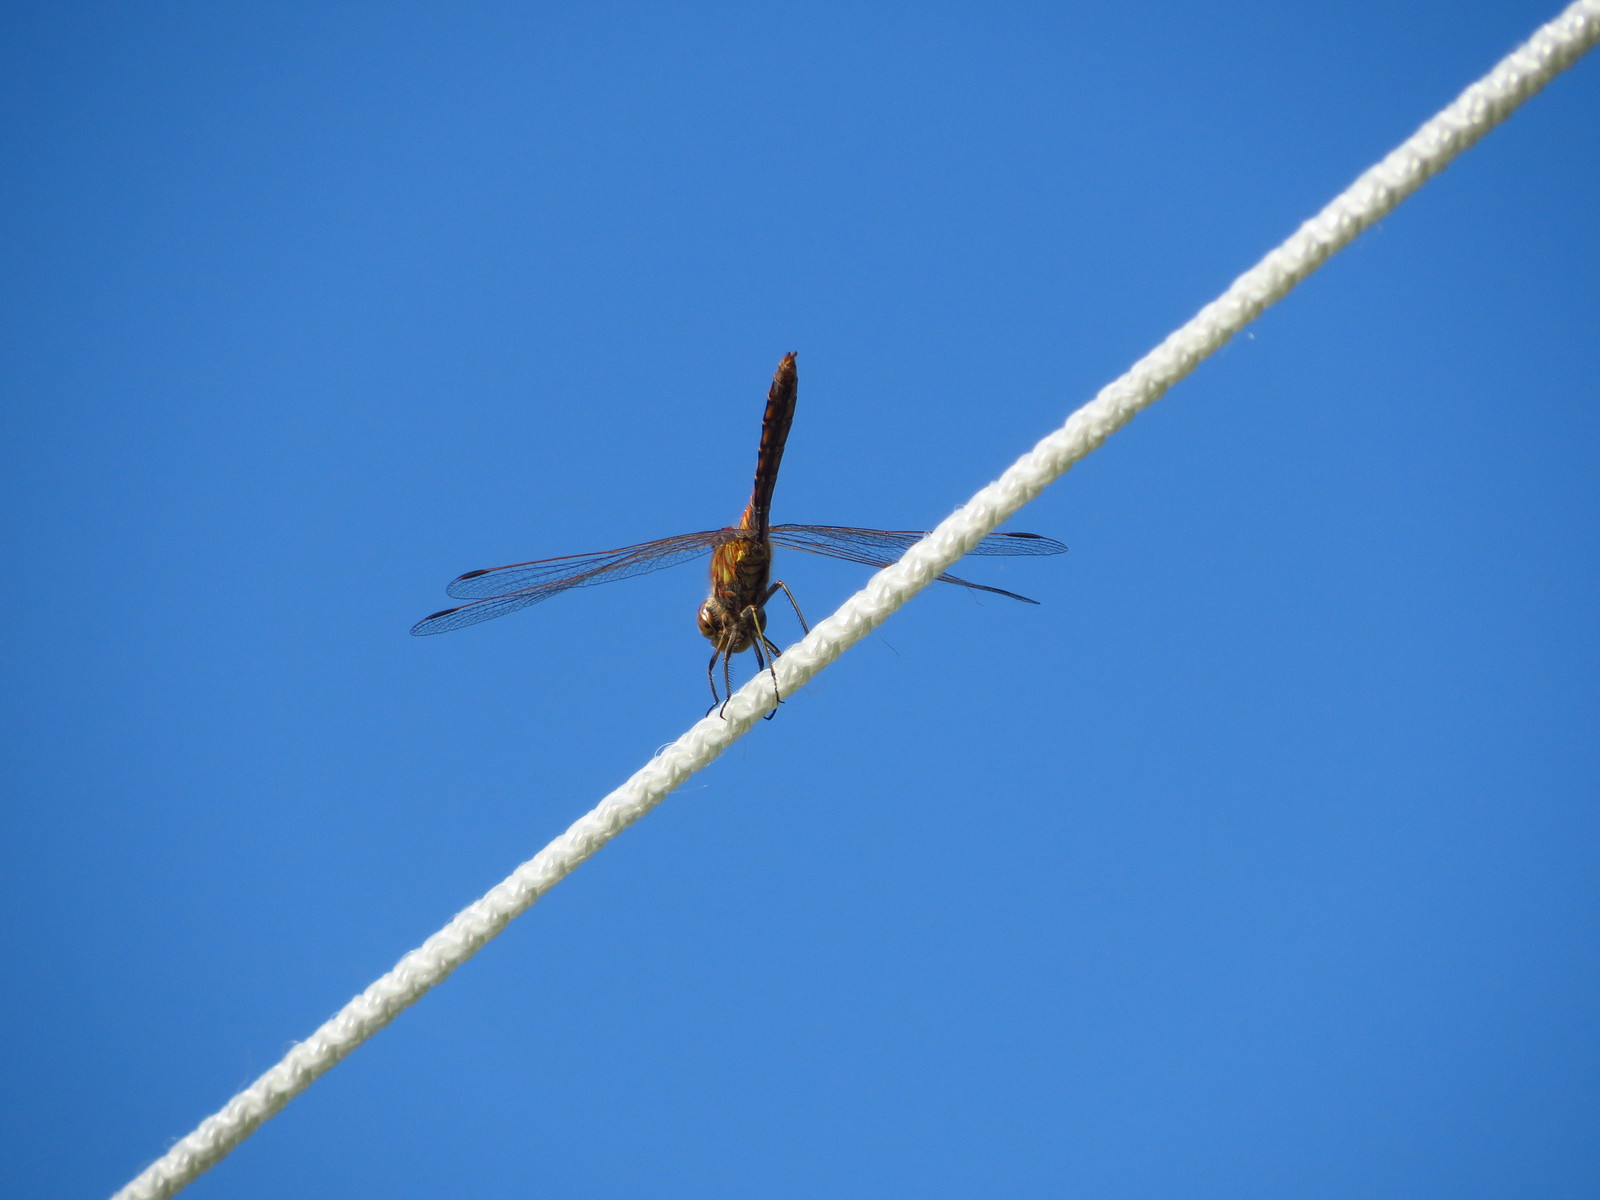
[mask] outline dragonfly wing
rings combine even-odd
[[[987,535],[968,554],[984,556],[1048,556],[1067,552],[1068,547],[1058,540],[1027,532],[1008,532]]]
[[[891,562],[927,535],[925,531],[894,531],[813,525],[781,525],[771,527],[772,540],[785,545],[815,553],[844,557],[840,550],[850,550],[890,556],[885,562]],[[968,554],[983,556],[1043,556],[1064,553],[1068,547],[1057,540],[1030,533],[999,533],[986,536]]]
[[[474,571],[457,578],[446,587],[447,594],[458,599],[485,599],[533,588],[555,587],[555,592],[633,576],[676,565],[702,555],[727,538],[725,529],[682,535],[603,552],[567,556]]]
[[[492,619],[535,604],[555,593],[548,591],[542,593],[536,588],[526,592],[482,600],[433,614],[414,625],[410,631],[412,635],[423,636],[444,633]]]
[[[721,530],[684,535],[597,554],[570,556],[468,573],[452,583],[446,591],[452,596],[475,601],[430,615],[410,629],[412,634],[422,636],[443,633],[485,621],[534,605],[565,591],[655,571],[699,557],[734,534]]]
[[[782,525],[771,527],[770,536],[774,544],[872,566],[887,566],[901,557],[908,548],[927,535],[923,531],[889,531],[858,528],[805,525]],[[1026,533],[1002,533],[987,536],[969,553],[994,556],[1049,555],[1064,552],[1068,547],[1053,539]],[[943,573],[937,580],[1009,597],[1028,603],[1038,603],[1028,597]]]

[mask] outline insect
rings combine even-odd
[[[682,534],[609,551],[554,558],[468,572],[447,585],[447,595],[471,602],[427,616],[410,630],[413,635],[432,635],[466,627],[534,605],[565,591],[648,573],[711,554],[711,590],[698,612],[698,627],[714,648],[707,670],[715,708],[732,694],[731,658],[752,649],[760,670],[769,670],[781,651],[766,635],[766,606],[780,591],[789,600],[803,629],[810,629],[784,581],[770,581],[774,545],[878,567],[890,565],[925,533],[814,525],[770,525],[769,514],[777,477],[796,404],[797,376],[794,352],[778,364],[765,408],[752,495],[737,525],[710,531]],[[1058,541],[1030,533],[1000,533],[985,537],[969,552],[978,555],[1021,556],[1054,555],[1068,548]],[[943,573],[938,580],[1031,603],[1036,600]],[[719,692],[716,678],[719,661],[722,667],[723,691]]]

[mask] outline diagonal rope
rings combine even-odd
[[[1577,0],[1352,185],[1226,290],[938,527],[777,661],[778,687],[790,696],[1005,520],[1164,393],[1259,314],[1476,141],[1600,40],[1600,0]],[[772,684],[760,674],[729,701],[726,721],[713,715],[697,723],[572,826],[393,968],[116,1194],[115,1200],[157,1200],[173,1195],[222,1158],[309,1085],[459,967],[542,895],[750,729],[773,702]]]

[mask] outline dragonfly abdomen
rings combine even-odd
[[[763,419],[757,463],[751,499],[740,521],[740,527],[755,530],[764,537],[768,527],[771,503],[784,450],[794,414],[797,396],[797,372],[794,353],[790,352],[781,361],[773,378]]]

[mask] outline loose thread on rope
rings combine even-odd
[[[1103,442],[1366,228],[1382,217],[1600,40],[1600,0],[1577,0],[1421,128],[1165,340],[892,565],[884,570],[774,663],[781,695],[791,696],[996,527]],[[564,877],[739,739],[774,704],[771,680],[762,672],[729,699],[725,715],[703,718],[553,841],[400,962],[117,1193],[114,1200],[165,1200],[223,1158],[269,1117],[451,973]]]

